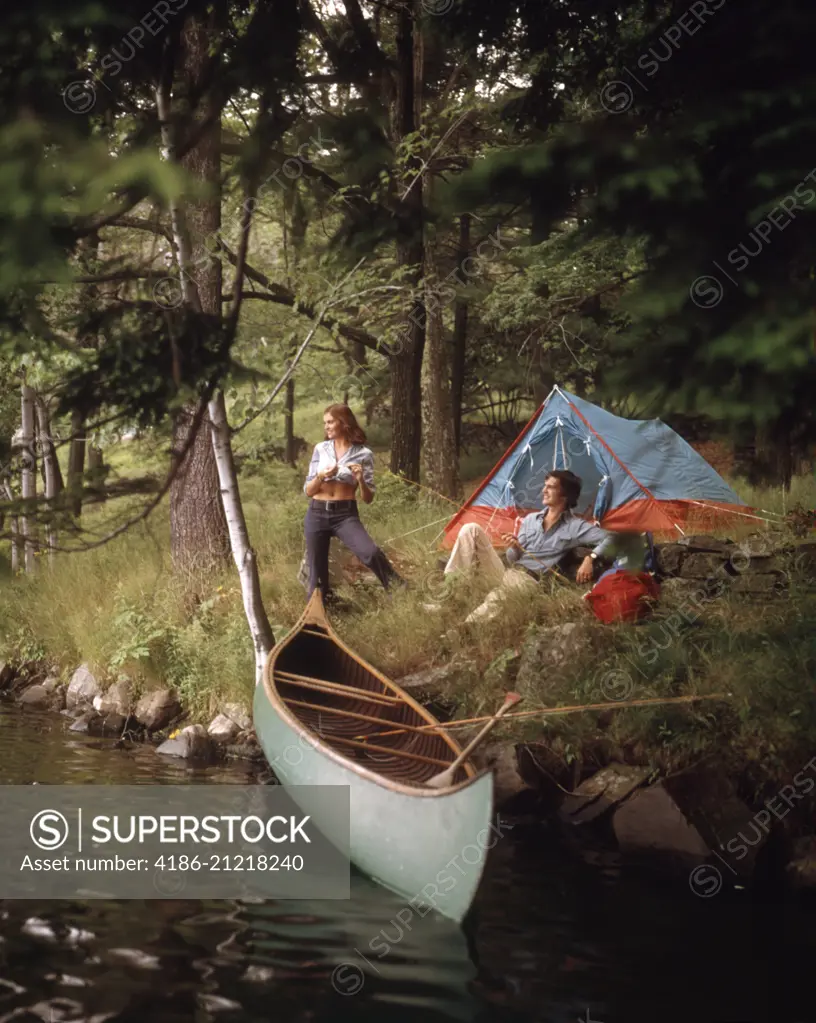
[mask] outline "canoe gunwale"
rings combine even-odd
[[[390,791],[420,798],[443,798],[468,788],[490,772],[487,768],[477,771],[469,761],[461,766],[468,776],[465,780],[445,788],[437,789],[405,784],[386,777],[344,756],[302,722],[287,706],[278,692],[274,678],[274,664],[280,654],[298,633],[304,624],[317,625],[327,630],[328,636],[338,647],[368,670],[382,683],[425,719],[429,725],[438,724],[426,710],[396,684],[363,660],[338,637],[325,617],[319,618],[322,606],[315,607],[315,597],[320,598],[317,589],[303,615],[282,641],[272,649],[264,667],[262,684],[266,696],[275,712],[287,726],[314,749],[340,766]],[[441,729],[439,734],[451,749],[455,758],[462,750],[454,738]]]

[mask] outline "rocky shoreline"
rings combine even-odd
[[[226,704],[207,727],[200,724],[183,725],[188,716],[175,692],[166,688],[152,690],[135,700],[129,679],[121,678],[104,691],[86,663],[77,667],[66,687],[46,662],[27,662],[17,665],[0,662],[0,693],[27,709],[58,713],[73,720],[68,731],[113,739],[122,744],[130,740],[153,743],[157,754],[209,762],[231,758],[263,761],[263,755],[255,735],[249,710],[238,704]]]
[[[550,822],[581,857],[596,861],[607,853],[619,854],[681,879],[687,877],[692,891],[704,898],[726,885],[747,886],[773,878],[799,890],[816,890],[816,835],[801,834],[803,823],[815,829],[816,756],[760,805],[748,804],[739,792],[739,782],[714,763],[656,780],[648,768],[613,762],[572,785],[551,759],[545,744],[495,742],[473,756],[478,766],[494,771],[497,812],[516,821],[531,823]],[[73,719],[69,731],[112,739],[115,749],[135,740],[152,744],[157,754],[210,763],[236,758],[264,762],[247,710],[236,704],[227,704],[206,728],[200,724],[183,725],[186,715],[172,690],[154,690],[133,703],[126,680],[120,680],[103,692],[87,665],[78,666],[66,688],[40,664],[0,665],[0,694],[26,709],[60,714]]]

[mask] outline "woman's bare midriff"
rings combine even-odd
[[[347,500],[355,500],[356,485],[337,482],[325,482],[313,497],[316,500],[330,501]]]

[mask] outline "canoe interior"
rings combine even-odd
[[[435,719],[423,715],[401,698],[399,687],[391,688],[363,664],[337,644],[328,629],[318,624],[310,624],[293,635],[271,659],[269,678],[290,713],[343,757],[387,779],[422,788],[424,783],[454,761],[459,751],[458,744],[430,731],[422,733],[410,732],[387,736],[377,734],[402,725],[422,727]],[[317,689],[321,681],[364,691],[372,696],[348,692],[330,692]],[[456,771],[452,785],[466,781],[474,772],[461,767]],[[355,717],[332,713],[337,710],[363,716]],[[380,749],[364,748],[372,743]],[[298,681],[292,675],[302,676]]]

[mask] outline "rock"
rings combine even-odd
[[[709,848],[696,828],[690,824],[663,784],[659,783],[644,790],[636,792],[615,810],[612,823],[616,839],[621,851],[629,853],[654,853],[685,864],[701,864],[710,856]]]
[[[251,964],[246,969],[241,978],[244,982],[266,984],[272,981],[276,975],[275,969],[271,967]]]
[[[778,818],[769,808],[765,807],[756,813],[739,798],[734,784],[722,771],[710,767],[702,766],[678,774],[666,780],[664,786],[683,814],[712,850],[719,850],[718,855],[735,875],[747,880],[754,874],[758,852],[765,844],[772,826]],[[781,802],[779,809],[782,813],[787,807]]]
[[[686,557],[681,570],[682,578],[699,579],[708,579],[713,576],[717,575],[721,576],[725,574],[725,569],[728,559],[718,554],[704,553],[691,553]]]
[[[675,576],[679,574],[684,560],[688,554],[688,548],[680,544],[663,544],[655,546],[656,557],[659,571],[666,576]]]
[[[764,534],[753,534],[740,541],[739,545],[739,550],[744,557],[751,558],[768,556],[774,553],[778,545],[772,538]]]
[[[146,728],[148,732],[160,730],[166,727],[180,714],[182,709],[174,692],[166,689],[152,691],[142,697],[136,706],[135,715],[136,720]]]
[[[796,575],[811,579],[816,579],[816,543],[809,542],[800,544],[794,548],[790,553],[791,569]]]
[[[769,594],[786,588],[787,582],[785,576],[781,573],[755,574],[749,573],[736,578],[733,582],[731,588],[733,592],[740,593]]]
[[[120,679],[109,688],[101,698],[98,709],[102,715],[115,715],[126,719],[131,713],[132,706],[130,682],[126,679]]]
[[[197,724],[186,727],[176,736],[167,740],[156,748],[156,753],[190,759],[211,759],[213,752],[213,745],[203,725]]]
[[[85,710],[79,715],[70,727],[68,731],[84,734],[90,734],[92,723],[99,717],[94,710]]]
[[[101,694],[101,688],[85,663],[76,669],[69,684],[66,696],[66,705],[69,709],[86,704],[91,705],[95,697]]]
[[[417,691],[429,699],[439,695],[444,689],[444,684],[456,673],[463,670],[463,665],[455,659],[446,665],[431,668],[404,676],[396,681],[403,689],[414,690],[413,697],[419,699]]]
[[[733,541],[719,539],[712,536],[704,535],[695,535],[684,537],[677,542],[679,546],[686,547],[691,551],[708,552],[712,552],[722,554],[729,556],[735,551],[736,547]]]
[[[83,716],[90,709],[85,705],[81,706],[77,706],[70,708],[61,709],[61,715],[75,719]]]
[[[11,684],[16,674],[15,666],[8,662],[0,661],[0,690],[6,689]]]
[[[698,580],[673,577],[664,580],[661,584],[661,601],[665,603],[675,603],[680,602],[696,605],[704,603],[707,598],[706,585]]]
[[[561,806],[559,815],[563,821],[575,825],[589,823],[620,803],[645,782],[650,772],[647,768],[635,767],[614,763],[601,770],[581,783],[575,792],[566,796]]]
[[[485,682],[494,687],[502,689],[512,688],[515,684],[519,666],[521,662],[521,656],[519,652],[511,649],[507,649],[494,659],[484,672]]]
[[[734,557],[732,561],[733,568],[740,574],[748,574],[778,572],[782,572],[786,569],[781,557],[768,554],[748,556],[744,558]]]
[[[495,742],[477,748],[472,757],[473,762],[477,769],[489,769],[493,771],[494,781],[494,805],[496,809],[507,808],[510,802],[517,804],[521,796],[531,797],[535,795],[535,790],[523,777],[519,769],[517,746],[513,744]]]
[[[65,708],[66,702],[66,690],[59,686],[49,691],[48,689],[50,699],[49,708],[54,711],[61,711]]]
[[[791,882],[796,889],[816,889],[816,836],[806,836],[795,841],[791,860],[786,869]]]
[[[126,716],[113,712],[104,713],[99,715],[97,727],[98,729],[98,734],[105,736],[120,736],[124,730],[127,720]]]
[[[232,719],[224,714],[219,714],[213,720],[208,727],[207,732],[214,742],[220,745],[231,743],[237,736],[241,730],[238,724]]]
[[[50,690],[43,684],[37,682],[19,695],[18,700],[21,706],[53,711],[61,711],[65,704],[65,694],[61,688],[54,688]],[[70,713],[82,713],[82,708],[76,708]]]
[[[600,630],[606,627],[583,623],[567,623],[560,625],[536,629],[525,641],[522,647],[515,689],[523,696],[539,696],[548,677],[553,671],[576,661],[590,661],[609,634],[602,636]]]
[[[262,761],[264,758],[264,754],[258,745],[254,743],[239,742],[225,746],[224,751],[227,756],[231,758],[253,761]]]
[[[46,691],[50,692],[54,692],[61,689],[61,683],[59,678],[55,676],[48,676],[42,684]]]
[[[232,703],[227,703],[223,709],[223,715],[239,726],[239,730],[248,730],[252,728],[253,722],[250,715],[240,704]]]
[[[26,706],[45,708],[50,706],[52,699],[51,694],[45,689],[43,685],[35,684],[23,692],[19,698],[19,704]]]

